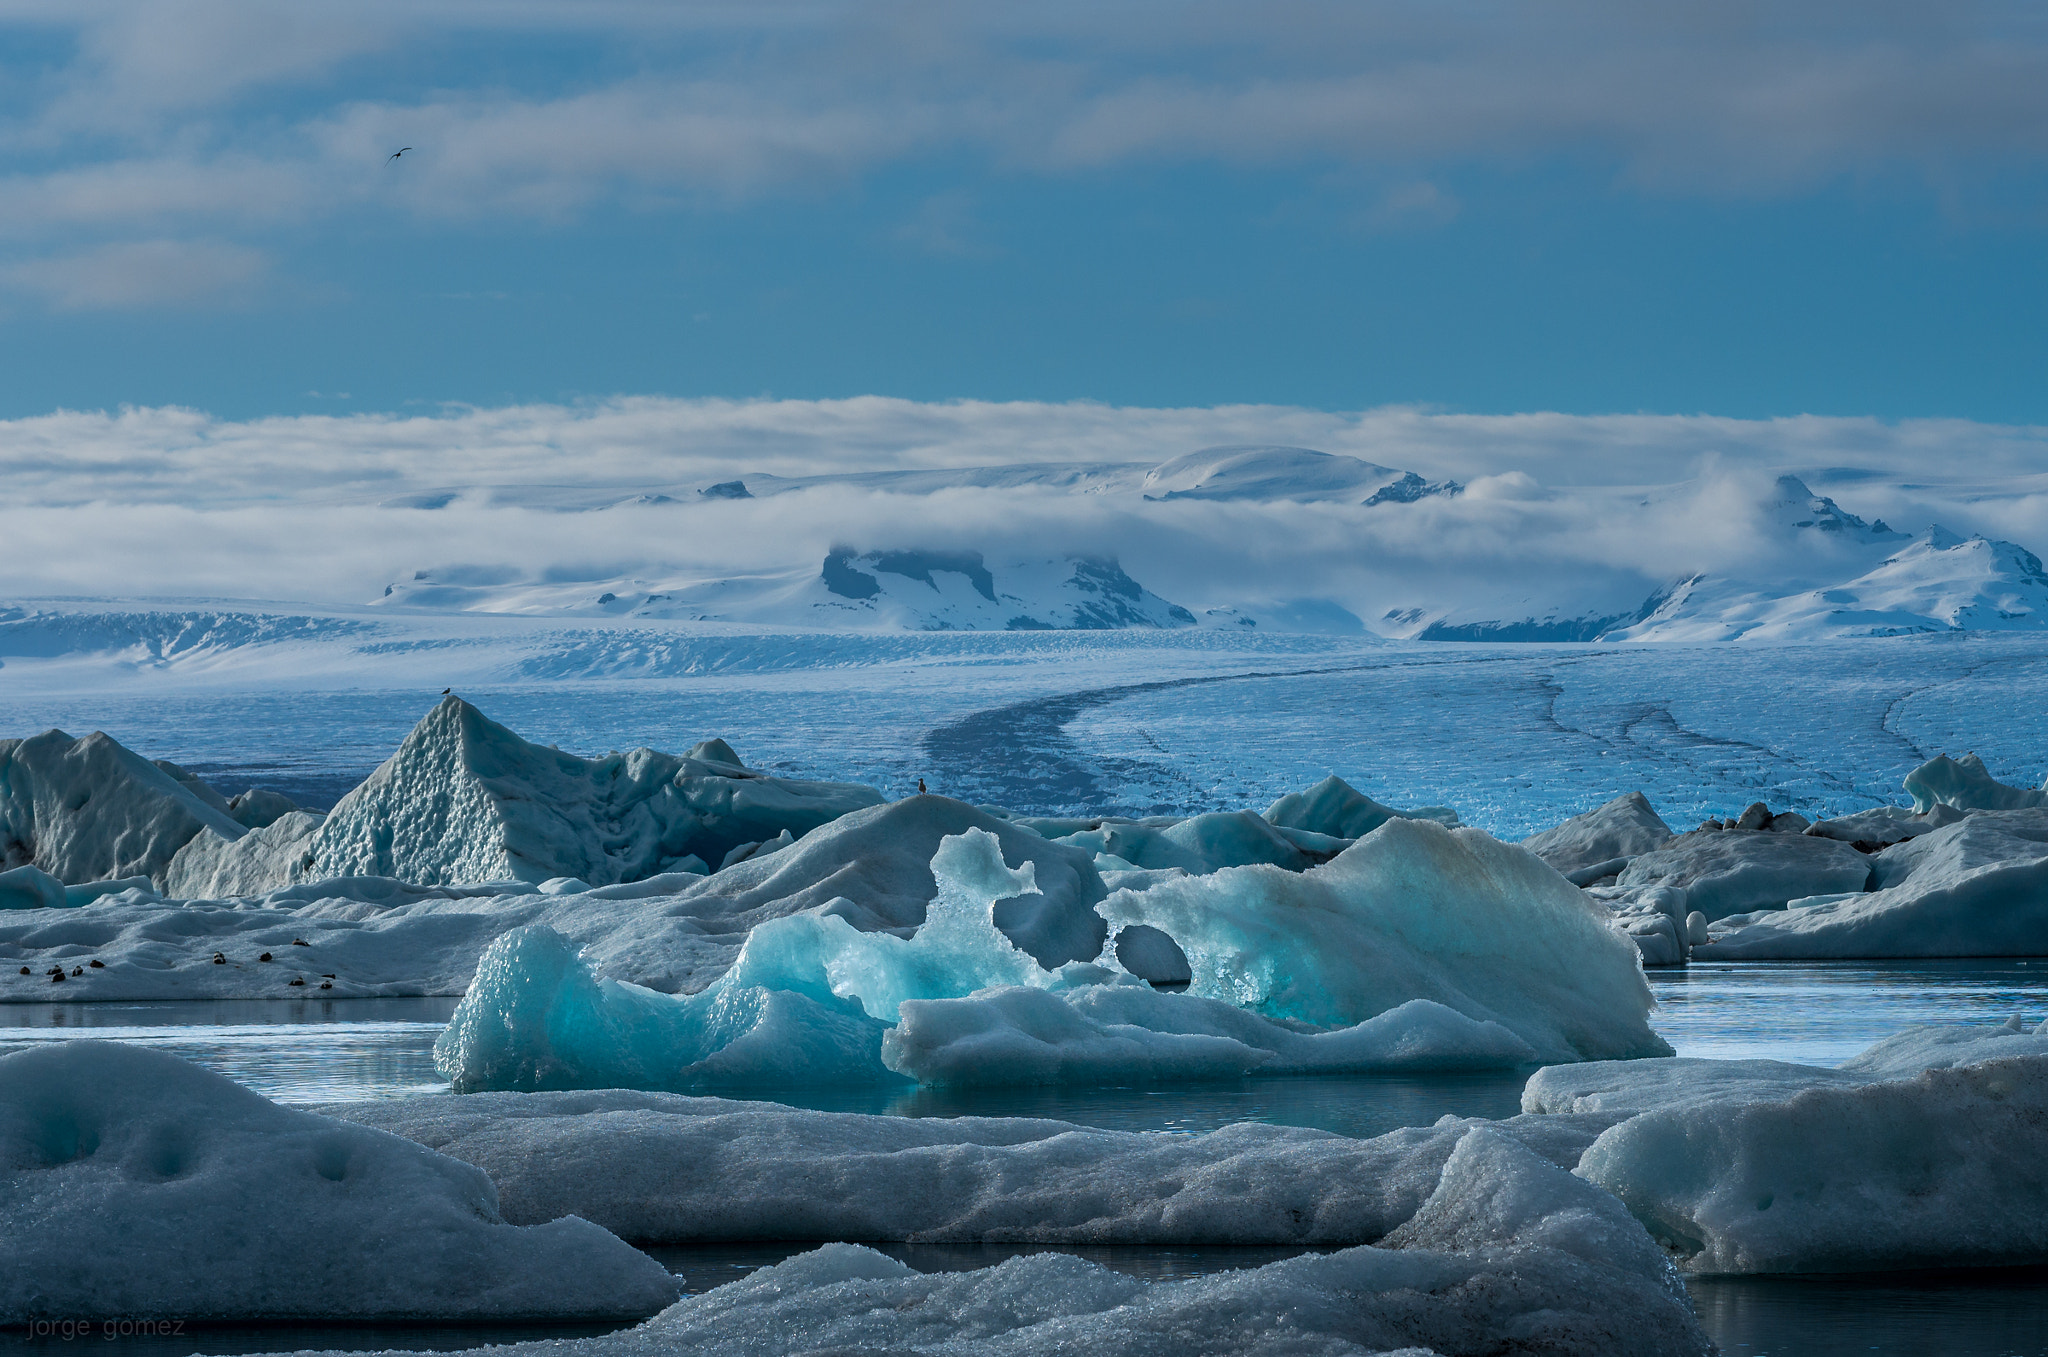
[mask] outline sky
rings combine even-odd
[[[2023,3],[1557,1],[1553,3],[848,3],[423,0],[316,5],[200,0],[0,0],[0,417],[15,440],[52,412],[182,407],[253,428],[270,418],[616,407],[617,398],[831,402],[871,396],[989,411],[1092,404],[1153,410],[1540,412],[2048,425],[2048,11]],[[305,452],[315,480],[346,456],[345,439]]]

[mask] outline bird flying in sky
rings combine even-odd
[[[387,165],[392,161],[398,159],[405,153],[414,149],[410,146],[401,148],[397,151],[393,152],[387,159]]]

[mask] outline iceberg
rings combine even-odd
[[[147,875],[161,887],[174,855],[194,836],[205,831],[231,843],[248,831],[231,816],[227,803],[208,787],[204,798],[190,786],[99,732],[78,739],[53,729],[32,738],[0,740],[0,871],[31,864],[66,885]]]
[[[1054,841],[1120,860],[1129,867],[1145,870],[1179,869],[1196,876],[1227,867],[1263,863],[1299,872],[1342,849],[1349,842],[1329,839],[1326,845],[1316,845],[1310,835],[1296,830],[1293,836],[1251,811],[1207,813],[1161,824],[1138,821],[1103,820],[1088,829],[1057,837]],[[1294,838],[1310,838],[1312,851],[1305,851]],[[1325,847],[1325,852],[1313,853],[1313,847]]]
[[[424,884],[512,880],[535,883],[566,876],[601,886],[673,872],[690,858],[716,863],[741,844],[765,842],[784,832],[798,838],[852,810],[877,805],[883,798],[863,785],[777,779],[745,768],[722,741],[705,742],[680,758],[644,748],[591,761],[527,742],[453,695],[421,719],[386,763],[338,803],[312,838],[296,879],[382,874]]]
[[[1904,1079],[1815,1085],[1778,1099],[1731,1100],[1700,1107],[1647,1111],[1606,1132],[1587,1150],[1576,1172],[1616,1193],[1688,1270],[1699,1272],[1814,1272],[2029,1263],[2048,1258],[2048,1173],[2040,1166],[2040,1127],[2048,1118],[2048,1057],[2037,1054],[1924,1072]]]
[[[2048,808],[2001,811],[1977,810],[1947,826],[1911,837],[1869,857],[1871,889],[1792,900],[1787,910],[1727,915],[1712,926],[1710,943],[1694,954],[1711,959],[2016,956],[2040,955],[2048,943]]]
[[[1665,846],[1674,835],[1641,791],[1633,791],[1521,841],[1525,847],[1580,886],[1620,871],[1631,859]]]
[[[1384,806],[1354,789],[1334,774],[1307,790],[1284,795],[1263,813],[1266,821],[1284,830],[1301,830],[1338,839],[1355,840],[1373,831],[1390,819],[1413,818],[1433,820],[1454,827],[1460,823],[1456,812],[1446,807],[1424,807],[1405,812]]]
[[[1828,838],[1786,831],[1708,828],[1675,837],[1660,848],[1633,858],[1619,873],[1614,884],[1622,888],[1668,886],[1684,889],[1689,911],[1702,913],[1709,922],[1736,914],[1783,907],[1788,901],[1817,895],[1861,892],[1872,877],[1871,861],[1851,845]]]
[[[1268,866],[1241,867],[1112,894],[1100,908],[1113,925],[1149,924],[1173,938],[1190,961],[1190,994],[1218,999],[1274,1020],[1328,1027],[1353,1025],[1415,999],[1429,999],[1479,1022],[1499,1023],[1551,1062],[1670,1054],[1647,1024],[1652,1001],[1634,947],[1609,926],[1605,910],[1529,852],[1470,829],[1450,829],[1427,820],[1395,819],[1384,823],[1324,865],[1297,874]]]
[[[1326,866],[1298,874],[1267,866],[1237,868],[1111,896],[1103,910],[1122,916],[1157,905],[1161,892],[1200,892],[1156,911],[1154,927],[1190,937],[1191,993],[1167,993],[1113,965],[1071,962],[1052,970],[1018,947],[994,922],[999,904],[1036,893],[1034,862],[1008,867],[999,835],[977,827],[943,839],[930,864],[938,892],[914,935],[859,930],[832,904],[755,924],[730,969],[702,992],[676,998],[603,977],[554,929],[522,926],[493,942],[436,1052],[456,1089],[678,1088],[911,1078],[926,1083],[1036,1083],[1118,1078],[1176,1080],[1281,1072],[1513,1068],[1541,1060],[1670,1053],[1644,1021],[1651,1000],[1631,946],[1607,927],[1594,906],[1531,856],[1474,832],[1406,821],[1385,828]]]
[[[1960,810],[2010,810],[2048,806],[2048,788],[2037,790],[2012,787],[1993,778],[1978,755],[1971,752],[1958,761],[1942,754],[1912,770],[1904,779],[1904,788],[1913,799],[1914,814],[1925,815],[1942,805]]]
[[[571,1217],[521,1228],[504,1222],[486,1173],[396,1136],[278,1105],[165,1052],[75,1039],[0,1056],[0,1224],[11,1262],[0,1273],[0,1318],[10,1323],[155,1316],[221,1320],[335,1319],[349,1322],[558,1318],[639,1319],[673,1302],[678,1287],[659,1265],[596,1225]]]

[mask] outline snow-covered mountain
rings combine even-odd
[[[1234,446],[1205,449],[1163,462],[1146,473],[1141,487],[1146,498],[1323,502],[1371,504],[1411,502],[1430,495],[1457,495],[1463,488],[1454,482],[1429,482],[1416,473],[1383,466],[1357,458],[1286,446]]]
[[[1608,630],[1599,639],[1672,641],[1805,640],[1967,630],[2038,630],[2048,627],[2048,578],[2038,557],[2015,544],[1978,537],[1962,538],[1936,526],[1869,570],[1834,586],[1778,595],[1735,581],[1696,577],[1677,585],[1637,621]]]
[[[418,572],[413,579],[388,586],[383,603],[396,607],[545,615],[680,619],[845,629],[948,630],[1090,630],[1193,627],[1195,615],[1146,589],[1124,571],[1113,556],[1050,556],[1005,560],[991,567],[979,552],[916,550],[866,551],[838,547],[826,555],[821,565],[780,574],[671,580],[620,579],[564,585],[507,581],[473,571]]]

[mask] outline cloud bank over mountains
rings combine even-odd
[[[1930,616],[1963,607],[2032,618],[2026,562],[2048,539],[2048,429],[1938,421],[1442,415],[1407,408],[1335,413],[1280,407],[1155,410],[1084,404],[637,400],[574,407],[530,406],[352,418],[300,417],[233,422],[171,407],[0,422],[0,473],[13,489],[11,527],[0,544],[7,596],[205,597],[831,625],[990,626],[1009,618],[1092,617],[1130,581],[1129,616],[1169,620],[1181,608],[1204,623],[1445,635],[1533,619],[1634,636],[1652,614],[1699,640],[1727,613],[1798,635],[1821,613]],[[827,561],[865,558],[877,605],[827,586]],[[895,579],[890,553],[979,563]],[[1051,593],[1014,608],[1002,579],[1040,580]],[[950,611],[918,612],[921,587],[948,593]],[[1955,555],[1973,534],[2016,547]],[[1921,566],[1886,564],[1918,540]]]

